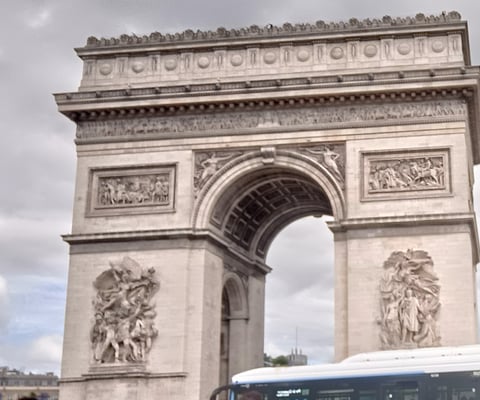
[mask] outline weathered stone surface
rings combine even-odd
[[[403,20],[389,18],[335,24],[293,25],[205,33],[189,31],[177,35],[123,36],[118,39],[91,39],[78,53],[85,63],[80,92],[55,95],[60,111],[77,123],[77,174],[72,233],[63,237],[71,245],[61,389],[61,400],[149,398],[167,397],[174,400],[207,398],[212,389],[236,372],[263,364],[265,275],[271,270],[265,263],[269,245],[277,233],[291,221],[309,215],[333,215],[330,225],[335,241],[335,350],[337,360],[359,352],[388,348],[475,343],[477,336],[474,266],[478,260],[478,247],[472,197],[473,165],[480,162],[479,69],[470,65],[466,25],[455,12],[437,17],[418,16]],[[140,277],[99,289],[111,262],[133,259],[135,265],[156,270],[147,281],[161,283],[161,290],[134,297],[143,282]],[[117,363],[114,342],[105,339],[108,324],[119,347]],[[398,268],[389,262],[399,256],[403,259]],[[119,344],[116,333],[121,331],[127,340]],[[117,316],[108,320],[107,310]],[[151,336],[141,329],[150,326]]]

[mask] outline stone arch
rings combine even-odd
[[[242,370],[245,361],[243,356],[244,352],[249,314],[247,286],[237,273],[226,271],[223,278],[222,301],[220,358],[220,375],[219,379],[222,384],[227,384],[231,375]]]
[[[245,285],[241,278],[236,274],[229,271],[225,273],[223,280],[223,288],[228,295],[230,307],[229,316],[233,318],[244,319],[248,319],[248,302],[246,290]]]
[[[206,185],[199,192],[193,218],[193,226],[197,229],[207,229],[219,236],[235,242],[252,257],[264,260],[270,243],[278,232],[291,222],[304,216],[330,214],[337,220],[343,220],[345,213],[345,201],[342,188],[343,182],[339,182],[327,169],[315,160],[298,152],[283,150],[274,150],[249,152],[229,162],[219,169]],[[278,186],[290,185],[290,207],[278,208],[262,218],[259,222],[250,227],[251,235],[247,238],[237,238],[228,228],[229,219],[233,218],[237,206],[237,215],[246,211],[247,204],[239,205],[239,195],[245,198],[255,191],[258,201],[262,202],[261,195],[257,193],[259,188],[268,192],[268,188],[262,188],[263,183],[271,183]],[[273,186],[269,196],[275,197]],[[300,194],[299,198],[295,198],[294,192]]]

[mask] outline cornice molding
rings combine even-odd
[[[225,251],[231,256],[239,259],[243,263],[247,263],[263,274],[267,274],[271,270],[261,258],[254,257],[213,231],[206,229],[169,229],[111,232],[106,232],[75,234],[68,234],[62,235],[62,239],[71,246],[81,246],[86,245],[87,249],[91,246],[98,247],[106,244],[147,241],[163,240],[167,241],[172,240],[186,239],[191,241],[200,240],[207,241]]]
[[[353,218],[336,221],[327,222],[327,224],[333,232],[345,232],[349,230],[386,228],[399,227],[411,227],[417,225],[422,225],[426,226],[433,225],[443,225],[466,224],[474,227],[476,223],[475,220],[475,215],[472,211],[467,213],[454,213],[424,214],[401,216],[369,217],[370,218]]]
[[[377,229],[386,230],[390,228],[408,228],[417,227],[418,230],[421,227],[433,227],[461,225],[467,225],[471,233],[472,255],[474,265],[478,263],[480,252],[476,219],[474,212],[466,212],[464,213],[424,214],[415,215],[399,216],[371,217],[367,218],[353,218],[336,221],[327,222],[328,227],[335,233],[341,235],[348,233],[349,231],[353,232],[362,230]]]
[[[140,114],[151,115],[157,113],[164,114],[175,112],[217,110],[228,108],[269,105],[302,104],[313,97],[317,98],[316,102],[323,103],[370,100],[392,98],[425,97],[427,93],[443,96],[461,91],[465,96],[469,93],[467,89],[478,84],[480,73],[479,67],[457,67],[459,68],[432,69],[409,71],[398,71],[336,75],[309,76],[287,79],[269,79],[250,81],[240,81],[206,84],[199,84],[136,88],[127,88],[120,90],[101,90],[54,94],[60,112],[74,121],[95,119],[99,117],[111,117],[134,116]],[[418,88],[418,83],[430,82],[427,87]]]

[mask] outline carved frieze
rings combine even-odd
[[[224,151],[220,152],[212,151],[200,152],[195,153],[194,164],[194,189],[195,197],[197,197],[198,193],[209,180],[227,163],[237,157],[244,153],[241,151]]]
[[[450,194],[449,155],[448,149],[440,149],[438,150],[420,150],[404,152],[395,152],[363,154],[363,174],[364,178],[363,187],[363,200],[373,199],[403,196],[415,196],[420,192],[422,196]]]
[[[437,324],[439,317],[440,303],[439,299],[440,287],[437,276],[433,269],[433,262],[428,253],[422,250],[410,250],[393,252],[385,262],[383,275],[380,280],[380,297],[381,309],[379,321],[381,345],[385,349],[392,349],[422,347],[439,346],[441,338],[437,328]]]
[[[141,363],[146,361],[146,357],[158,332],[154,325],[154,319],[156,315],[155,307],[152,303],[152,299],[159,288],[159,283],[156,278],[154,268],[142,269],[138,263],[129,257],[125,257],[119,262],[110,262],[110,269],[104,271],[94,280],[95,297],[93,301],[94,319],[91,328],[90,337],[92,352],[92,363],[97,364],[122,363]]]
[[[109,169],[92,169],[90,173],[90,194],[87,215],[106,215],[132,213],[160,212],[173,210],[174,204],[174,188],[175,170],[174,166],[159,166],[155,167],[123,168]]]
[[[402,121],[407,122],[424,118],[431,120],[437,118],[464,118],[467,112],[465,102],[461,100],[446,100],[444,101],[430,101],[410,103],[392,103],[336,106],[306,107],[291,109],[243,111],[233,112],[190,114],[183,113],[178,115],[107,119],[90,121],[78,121],[76,137],[81,140],[120,137],[144,137],[190,135],[205,135],[224,132],[233,134],[253,130],[258,131],[291,128],[299,128],[338,127],[380,123],[384,124]]]
[[[299,151],[309,157],[314,159],[329,171],[338,182],[343,186],[345,179],[345,144],[328,143],[323,145],[304,148],[300,148]]]

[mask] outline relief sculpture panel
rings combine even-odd
[[[154,167],[124,169],[126,168],[103,170],[92,170],[90,176],[90,192],[89,215],[108,215],[129,212],[136,213],[166,211],[173,210],[174,198],[174,166]]]
[[[212,177],[227,163],[243,153],[240,151],[233,151],[229,152],[224,151],[220,152],[210,151],[208,152],[201,152],[195,153],[194,178],[194,191],[196,198],[199,192],[210,179]]]
[[[442,195],[450,193],[449,158],[448,149],[441,149],[437,151],[391,152],[383,154],[363,154],[364,179],[363,188],[363,199],[390,198],[397,199],[399,195],[409,197],[417,195],[420,191],[422,196],[429,195]]]
[[[385,262],[383,275],[380,281],[380,293],[381,315],[378,321],[380,328],[380,338],[383,349],[392,349],[441,346],[440,337],[437,328],[437,323],[439,316],[440,305],[439,297],[440,287],[437,276],[433,269],[433,261],[426,251],[409,249],[405,251],[394,251]]]
[[[315,160],[328,170],[343,187],[345,178],[345,144],[336,144],[328,143],[323,145],[306,148],[299,148],[300,152]]]
[[[104,271],[94,280],[95,296],[93,303],[95,318],[91,328],[90,336],[92,352],[92,360],[94,364],[115,363],[133,363],[144,362],[158,332],[154,325],[154,320],[156,312],[151,300],[159,289],[159,283],[156,278],[154,268],[142,269],[138,263],[129,257],[125,257],[119,262],[110,262],[110,269]]]

